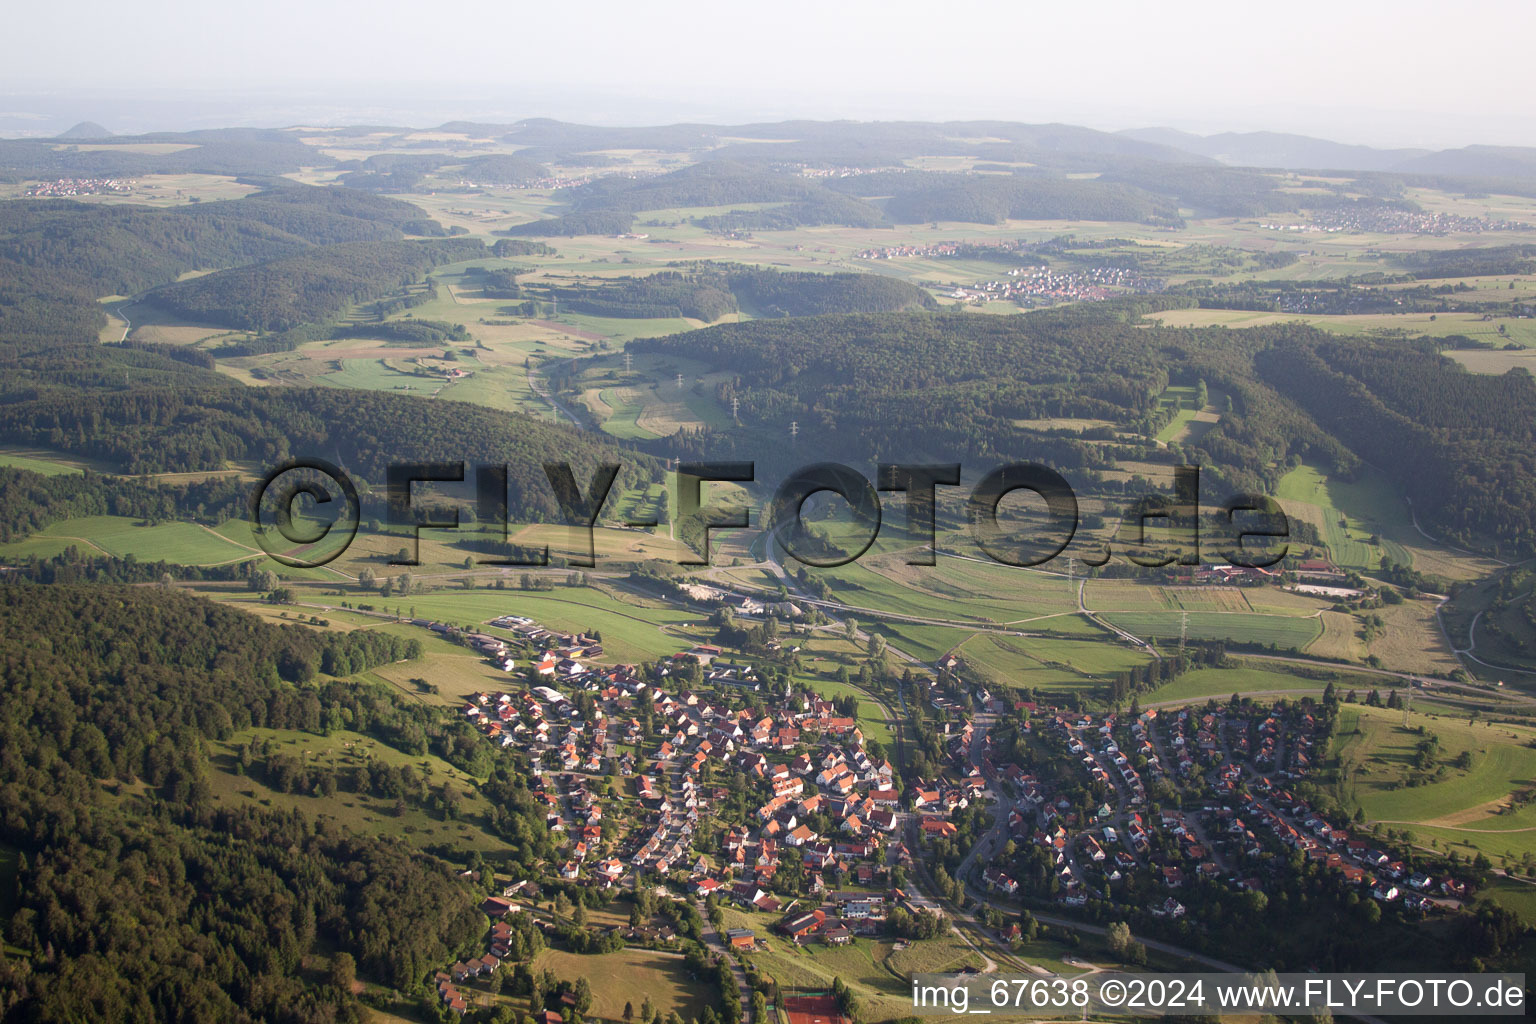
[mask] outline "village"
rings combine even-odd
[[[1129,294],[1146,294],[1163,290],[1163,283],[1126,268],[1110,266],[1093,266],[1067,271],[1044,268],[1015,268],[1008,271],[1006,279],[979,282],[969,287],[955,289],[948,294],[952,298],[973,303],[1007,301],[1029,308],[1066,302],[1101,301]]]
[[[963,659],[947,655],[907,690],[927,711],[944,759],[928,778],[902,774],[886,749],[869,743],[851,711],[717,644],[693,643],[650,665],[606,664],[600,635],[551,630],[528,616],[507,613],[472,631],[422,619],[413,623],[472,649],[508,677],[507,687],[473,693],[459,710],[490,742],[523,753],[550,831],[564,838],[552,882],[618,894],[653,885],[673,899],[763,916],[763,924],[722,931],[730,955],[749,959],[770,933],[797,945],[845,945],[862,936],[933,934],[910,922],[946,920],[960,891],[976,916],[1004,912],[994,939],[1000,950],[1017,946],[1020,914],[1040,905],[1085,914],[1090,905],[1171,924],[1200,918],[1189,893],[1208,887],[1260,895],[1283,886],[1297,856],[1381,905],[1418,917],[1461,905],[1469,885],[1448,873],[1431,874],[1348,822],[1331,820],[1299,794],[1328,738],[1325,706],[1314,699],[1085,712],[964,683]],[[1271,571],[1206,564],[1187,575],[1189,584],[1254,585],[1278,581]],[[1297,585],[1342,592],[1343,574],[1322,559],[1297,565]],[[453,965],[442,980],[444,1004],[452,1006],[459,976],[496,968],[493,935],[489,963]],[[669,941],[671,936],[651,926],[623,931],[625,942]],[[949,871],[959,889],[934,889],[934,871]],[[774,603],[744,597],[760,616]],[[793,636],[770,641],[776,652]]]
[[[27,188],[24,194],[28,197],[59,198],[67,198],[90,195],[127,193],[132,191],[137,182],[132,180],[109,178],[88,178],[82,179],[64,178],[51,181],[38,183]]]

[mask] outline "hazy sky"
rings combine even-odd
[[[288,124],[310,120],[427,124],[453,117],[516,119],[538,115],[606,123],[727,122],[787,117],[1063,121],[1109,129],[1165,124],[1200,132],[1271,129],[1381,145],[1462,145],[1473,142],[1536,145],[1536,120],[1526,74],[1536,12],[1530,0],[1255,2],[907,2],[903,0],[769,0],[761,3],[613,0],[457,0],[453,2],[266,0],[261,3],[192,3],[185,0],[70,0],[64,3],[6,4],[4,62],[0,66],[0,132],[57,131],[56,122],[93,118],[120,132],[220,123]]]

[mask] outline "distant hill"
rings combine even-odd
[[[82,121],[61,134],[56,138],[75,140],[102,139],[112,137],[114,134],[98,123],[91,121]]]
[[[1177,148],[1194,155],[1210,158],[1228,165],[1298,169],[1334,168],[1367,171],[1388,171],[1406,169],[1401,165],[1431,155],[1431,151],[1419,149],[1377,149],[1369,146],[1345,144],[1301,135],[1274,132],[1226,133],[1204,136],[1167,128],[1130,129],[1119,134],[1134,140]]]
[[[1438,151],[1423,149],[1381,149],[1368,146],[1345,144],[1301,135],[1271,132],[1227,133],[1203,136],[1166,127],[1126,130],[1119,135],[1138,142],[1177,149],[1194,156],[1213,159],[1225,165],[1293,169],[1329,169],[1410,174],[1450,175],[1468,178],[1536,178],[1536,148],[1477,145]]]
[[[1474,145],[1459,149],[1439,151],[1422,155],[1394,169],[1405,172],[1487,177],[1536,177],[1536,147],[1503,147],[1483,145]]]

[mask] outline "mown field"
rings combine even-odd
[[[1239,644],[1250,644],[1300,652],[1323,632],[1319,618],[1250,613],[1191,612],[1187,613],[1167,612],[1113,612],[1102,616],[1106,621],[1142,639],[1177,640],[1182,635],[1191,640],[1208,640]]]
[[[904,554],[883,554],[878,544],[868,555],[847,565],[813,572],[830,586],[833,598],[852,607],[949,622],[1003,623],[1048,629],[1049,625],[1030,620],[1077,611],[1074,587],[1064,575],[1010,567],[979,560],[941,557],[935,567],[907,566]]]
[[[1236,667],[1196,669],[1142,696],[1142,704],[1150,704],[1211,698],[1223,700],[1235,693],[1260,695],[1272,693],[1279,697],[1291,692],[1322,692],[1330,680],[1309,678],[1278,668],[1261,667],[1238,660]],[[1353,686],[1370,686],[1359,677],[1339,675],[1334,683],[1341,692]]]
[[[50,557],[73,545],[84,554],[101,553],[122,557],[132,556],[142,561],[165,561],[191,565],[214,565],[256,557],[260,551],[231,540],[211,529],[189,522],[166,522],[152,525],[130,517],[108,516],[90,516],[56,522],[23,540],[0,545],[0,557],[17,558],[33,555]]]
[[[1094,691],[1107,688],[1115,674],[1141,666],[1150,661],[1150,655],[1141,649],[1109,641],[1078,641],[1054,638],[1020,637],[978,633],[957,647],[955,652],[976,674],[998,686],[1016,689],[1024,687],[1047,692],[1079,690]]]
[[[63,461],[47,453],[28,450],[0,450],[0,466],[26,470],[48,476],[83,473],[83,467],[78,464]]]
[[[1319,529],[1334,561],[1339,565],[1363,569],[1377,569],[1385,556],[1400,564],[1414,565],[1414,557],[1397,538],[1405,538],[1415,531],[1406,504],[1385,479],[1372,471],[1364,471],[1356,481],[1346,481],[1331,477],[1319,468],[1305,464],[1288,472],[1278,483],[1276,496],[1289,514],[1313,523]]]

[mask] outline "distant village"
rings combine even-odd
[[[43,182],[29,187],[24,194],[29,197],[39,197],[62,198],[101,194],[118,194],[131,192],[137,181],[111,178],[93,178],[81,179],[65,178],[49,182]]]
[[[1309,221],[1297,223],[1265,222],[1259,226],[1270,231],[1339,233],[1344,232],[1439,236],[1453,234],[1529,230],[1531,225],[1513,221],[1416,210],[1386,205],[1359,204],[1341,206],[1316,212]]]

